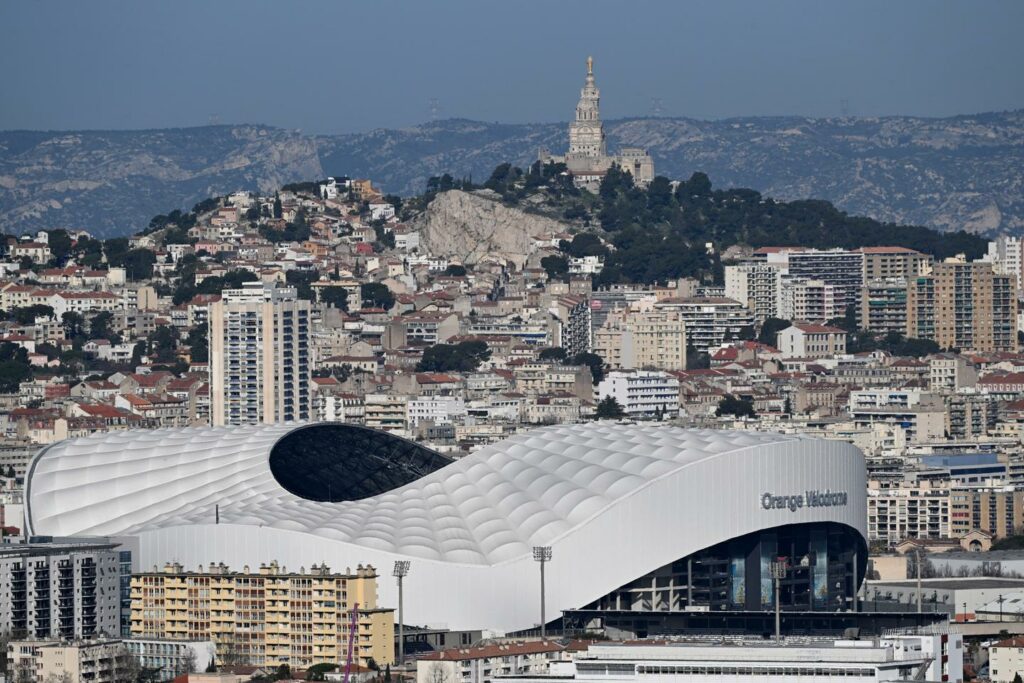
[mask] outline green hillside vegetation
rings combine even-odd
[[[723,276],[719,255],[730,246],[803,246],[811,248],[856,248],[868,246],[905,246],[941,259],[960,253],[976,259],[986,251],[985,239],[965,232],[943,233],[919,226],[904,226],[846,214],[824,200],[776,201],[750,189],[715,189],[706,173],[694,173],[688,180],[676,183],[660,175],[645,189],[635,185],[630,174],[613,167],[606,175],[597,195],[574,188],[562,164],[535,164],[526,171],[506,163],[498,166],[484,185],[474,185],[471,180],[442,176],[429,179],[426,194],[405,204],[408,211],[421,210],[437,193],[452,189],[489,189],[500,195],[503,202],[527,210],[557,215],[584,231],[595,230],[615,247],[611,251],[591,241],[561,245],[566,256],[606,255],[605,269],[594,281],[598,286],[624,282],[651,283],[686,276],[721,284]],[[543,265],[553,276],[565,276],[567,265],[561,257],[548,257]]]

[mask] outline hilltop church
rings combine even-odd
[[[542,163],[565,163],[577,186],[593,191],[597,190],[603,177],[613,164],[630,173],[638,184],[647,185],[654,177],[654,162],[647,150],[632,147],[622,148],[618,155],[608,155],[605,134],[599,111],[600,92],[596,86],[593,71],[593,58],[588,56],[586,78],[576,110],[575,120],[569,124],[569,150],[565,156],[551,155],[547,150],[541,149],[539,158]]]

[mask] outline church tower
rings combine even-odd
[[[587,57],[587,75],[576,109],[575,120],[569,124],[569,157],[578,159],[583,158],[602,158],[607,156],[605,135],[599,112],[600,92],[596,86],[593,71],[593,57]]]
[[[596,86],[593,71],[593,57],[587,57],[587,74],[576,109],[575,119],[569,124],[569,150],[565,156],[552,155],[548,150],[540,148],[538,158],[542,164],[555,163],[564,163],[576,186],[593,192],[597,191],[603,178],[610,168],[614,165],[631,174],[638,185],[647,185],[654,177],[654,163],[649,153],[642,148],[625,147],[612,157],[607,154],[605,134],[599,111],[600,93]]]

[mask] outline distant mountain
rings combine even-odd
[[[450,119],[402,129],[333,136],[309,136],[264,126],[222,126],[144,131],[50,133],[38,132],[0,132],[0,229],[15,233],[50,227],[85,228],[102,237],[129,233],[146,225],[151,216],[176,208],[186,208],[206,197],[241,189],[269,190],[284,183],[336,175],[371,177],[385,191],[408,195],[422,191],[428,177],[446,172],[483,181],[501,161],[529,165],[543,146],[559,152],[566,146],[566,124],[503,124]],[[652,151],[659,174],[681,179],[698,170],[708,173],[716,187],[749,187],[780,199],[819,198],[829,200],[847,212],[886,221],[984,233],[1024,231],[1024,110],[937,119],[906,117],[815,119],[795,117],[757,117],[712,121],[672,118],[629,119],[606,122],[610,148],[639,145]]]

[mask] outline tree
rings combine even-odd
[[[37,317],[53,318],[54,314],[54,309],[48,305],[40,304],[36,304],[31,306],[14,308],[12,314],[15,321],[23,325],[32,325]]]
[[[63,314],[61,318],[61,324],[64,329],[66,337],[74,342],[84,340],[85,334],[85,319],[80,313],[69,311]]]
[[[596,234],[587,232],[576,234],[571,242],[565,240],[559,241],[559,249],[570,256],[577,258],[582,258],[588,256],[605,256],[609,253],[607,248]]]
[[[385,284],[374,282],[361,284],[360,293],[364,306],[381,308],[387,310],[393,306],[395,301],[394,296]]]
[[[338,286],[319,287],[320,300],[327,305],[344,311],[348,311],[348,292],[344,287]]]
[[[140,340],[136,342],[133,348],[131,362],[132,368],[137,367],[142,364],[144,356],[148,354],[148,345],[146,341]]]
[[[1018,672],[1014,674],[1013,683],[1024,683],[1024,678],[1022,678],[1022,673]]]
[[[595,415],[597,419],[617,419],[625,417],[626,413],[622,407],[613,396],[608,395],[597,404]]]
[[[275,673],[274,680],[287,680],[291,679],[291,672],[289,664],[280,664]]]
[[[272,214],[274,219],[279,219],[283,216],[282,208],[282,204],[280,198],[275,193],[275,198],[273,204]]]
[[[491,353],[486,343],[482,341],[464,341],[454,345],[446,344],[436,344],[425,349],[422,358],[416,367],[418,372],[471,372],[477,369],[481,363],[490,359]]]
[[[461,277],[465,276],[467,272],[466,268],[462,265],[456,264],[450,264],[445,270],[443,274],[448,276]]]
[[[760,343],[772,346],[777,345],[777,333],[793,325],[790,321],[773,317],[767,317],[763,323],[757,339]]]
[[[555,255],[550,255],[541,259],[541,267],[546,271],[548,278],[554,280],[563,279],[569,274],[569,262],[563,257]]]
[[[63,265],[72,251],[73,247],[73,243],[67,231],[63,229],[55,229],[48,231],[48,245],[51,251],[52,263],[58,266]]]
[[[542,349],[538,355],[538,360],[555,360],[562,361],[567,358],[567,353],[564,348],[558,347],[551,347]]]
[[[195,651],[189,647],[190,648],[186,648],[185,653],[181,660],[180,665],[181,670],[176,672],[178,675],[197,672],[197,657]]]
[[[150,352],[154,361],[162,363],[173,363],[176,359],[175,352],[178,341],[178,337],[176,331],[171,327],[167,325],[160,325],[149,335],[148,339]]]
[[[446,666],[440,662],[433,662],[428,670],[427,683],[449,683],[450,677]]]
[[[154,270],[153,267],[156,261],[156,256],[154,252],[147,249],[140,248],[130,250],[121,257],[120,262],[116,264],[111,261],[112,265],[119,265],[125,268],[126,276],[131,281],[146,280],[152,278]]]
[[[113,344],[117,344],[121,342],[120,336],[110,328],[114,315],[108,311],[101,311],[93,316],[89,323],[90,335],[93,339],[108,339]]]
[[[191,362],[203,363],[208,362],[209,358],[208,333],[208,324],[204,323],[194,327],[190,330],[186,339],[186,344],[189,345]]]
[[[738,417],[756,417],[756,415],[752,401],[744,398],[738,398],[730,394],[723,397],[720,401],[716,411],[716,416],[732,415]]]
[[[324,681],[326,673],[334,671],[338,668],[337,664],[329,663],[321,663],[310,666],[306,671],[306,680],[313,681]]]
[[[576,354],[565,362],[569,365],[586,365],[590,368],[592,376],[592,380],[595,385],[601,382],[604,377],[604,365],[603,358],[596,354],[589,352],[581,352]]]

